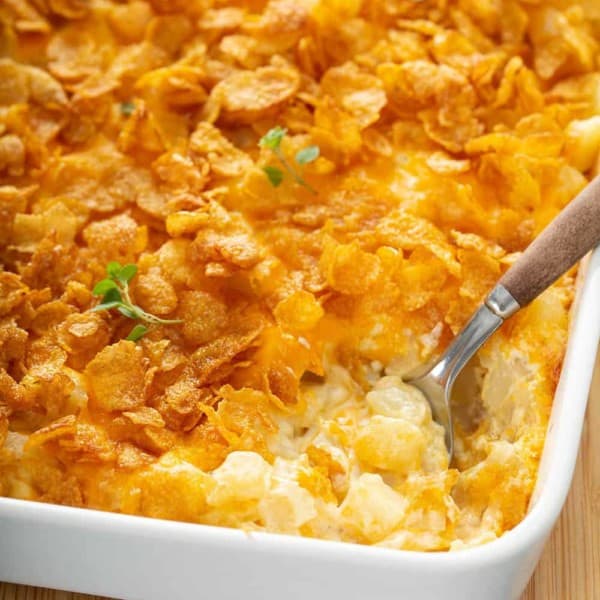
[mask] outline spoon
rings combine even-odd
[[[441,356],[431,365],[416,371],[405,377],[405,381],[419,389],[426,397],[431,407],[434,420],[445,428],[445,443],[451,460],[453,455],[454,441],[450,399],[453,385],[458,375],[469,360],[506,319],[531,302],[600,242],[600,176],[598,176],[565,208],[558,215],[527,248],[514,264],[505,272],[477,310]]]

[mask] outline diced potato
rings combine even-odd
[[[180,459],[172,453],[166,453],[160,461],[141,473],[138,482],[137,490],[138,494],[136,512],[150,517],[197,522],[207,507],[206,497],[214,485],[210,476],[191,464]],[[125,512],[129,512],[125,504]]]
[[[359,431],[355,444],[355,451],[360,460],[376,468],[404,473],[420,468],[426,439],[421,428],[404,419],[376,415],[370,419],[369,423]]]
[[[317,515],[315,507],[315,500],[310,493],[295,482],[289,481],[283,481],[275,486],[259,503],[259,513],[268,530],[292,533],[298,533],[299,528]]]
[[[577,120],[571,121],[566,130],[567,136],[565,151],[567,157],[572,166],[583,172],[590,170],[595,164],[598,158],[600,150],[600,114],[584,120]]]
[[[216,483],[216,487],[212,491],[208,498],[209,505],[218,505],[230,502],[240,502],[258,500],[264,496],[269,486],[271,467],[260,455],[254,452],[236,451],[228,455],[224,463],[211,473]]]
[[[355,531],[369,543],[374,543],[382,539],[392,532],[395,527],[400,523],[404,515],[406,507],[406,500],[385,483],[380,475],[365,473],[352,483],[350,489],[340,508],[341,514],[350,528]]]
[[[366,399],[371,411],[375,414],[396,418],[404,419],[416,425],[423,425],[427,419],[431,417],[431,413],[428,402],[422,393],[416,388],[403,382],[399,377],[390,376],[382,379],[376,384],[375,389],[367,394]]]

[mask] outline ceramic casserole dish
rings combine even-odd
[[[600,14],[590,0],[553,0],[549,2],[432,0],[13,0],[0,3],[0,579],[124,598],[277,598],[516,600],[525,586],[567,495],[576,457],[600,329],[600,252],[593,253],[505,323],[478,352],[453,391],[455,450],[449,458],[442,426],[433,419],[430,405],[406,376],[446,349],[488,292],[548,224],[600,170]]]
[[[577,455],[600,331],[600,251],[595,251],[581,270],[577,299],[573,308],[569,343],[555,397],[536,488],[526,518],[513,529],[489,544],[452,553],[424,553],[393,550],[263,533],[248,534],[237,530],[165,521],[0,498],[0,580],[130,599],[185,599],[203,596],[225,599],[277,600],[283,596],[294,600],[308,597],[323,600],[333,597],[355,600],[371,597],[381,600],[426,600],[478,598],[488,600],[518,600],[532,573],[567,496]]]

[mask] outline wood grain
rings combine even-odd
[[[98,596],[93,596],[53,590],[24,586],[0,583],[0,600],[105,600]]]
[[[600,356],[597,362],[579,458],[571,491],[564,510],[547,546],[536,571],[521,600],[600,600]],[[100,597],[0,583],[0,600],[104,600]]]
[[[600,600],[600,356],[597,356],[596,365],[578,462],[571,491],[559,522],[553,533],[535,573],[521,600]]]

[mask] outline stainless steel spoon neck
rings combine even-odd
[[[431,370],[429,374],[447,389],[451,386],[461,370],[487,339],[500,327],[504,320],[519,310],[520,306],[508,291],[502,285],[496,285],[482,304]]]
[[[475,313],[435,364],[427,370],[415,373],[406,380],[420,389],[429,401],[434,419],[444,427],[446,445],[450,459],[452,459],[454,444],[450,401],[451,389],[456,378],[466,364],[477,351],[502,324],[505,320],[520,309],[519,304],[504,286],[496,285]]]
[[[505,320],[517,312],[521,307],[517,301],[503,285],[497,284],[488,295],[485,300],[484,303],[493,313]]]

